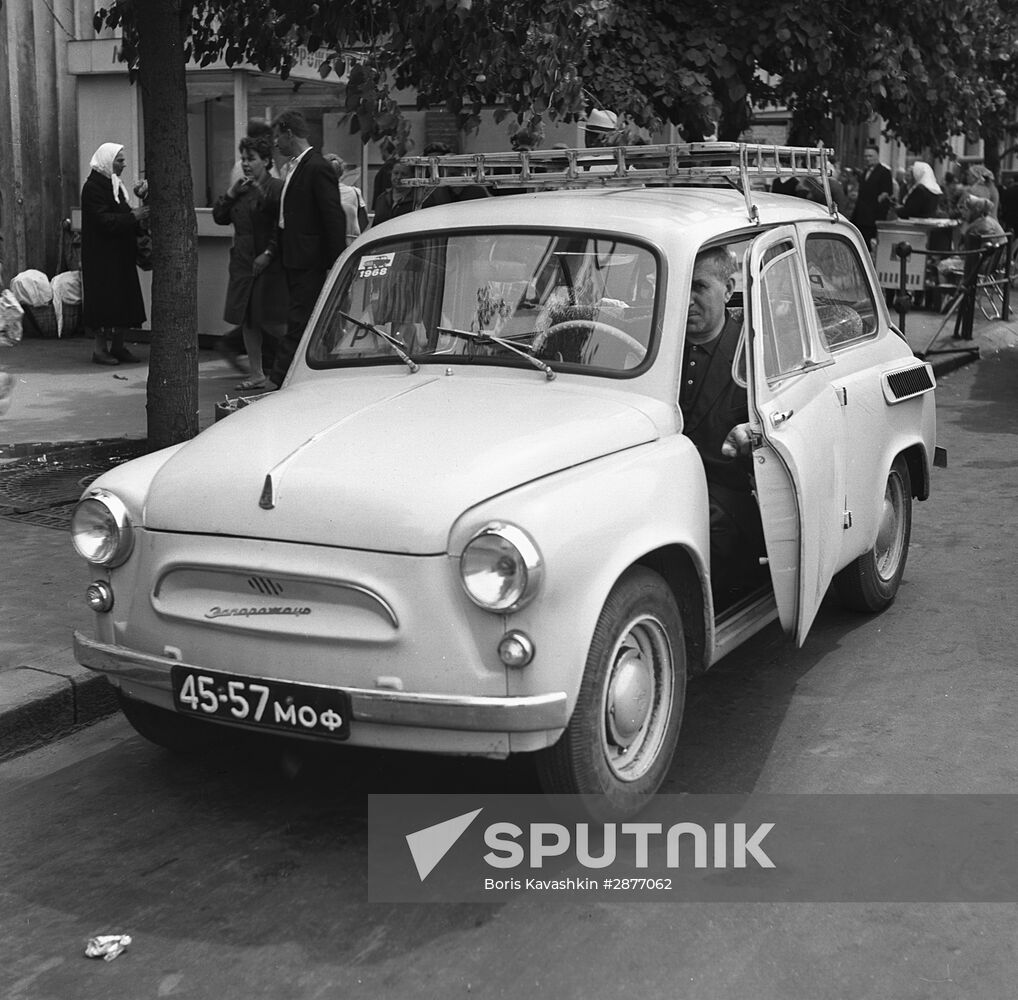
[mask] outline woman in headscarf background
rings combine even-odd
[[[898,212],[899,219],[936,218],[940,213],[941,200],[943,192],[930,165],[926,162],[917,160],[912,165],[911,172],[912,184]]]
[[[137,240],[142,222],[149,215],[147,206],[132,207],[127,190],[121,178],[126,161],[122,144],[105,142],[95,152],[90,162],[91,171],[83,187],[81,196],[82,232],[81,256],[83,296],[82,321],[94,334],[93,363],[111,365],[138,360],[124,345],[126,331],[145,323],[146,313],[136,266]],[[143,198],[146,188],[143,181],[136,191]]]
[[[970,164],[967,169],[967,183],[966,192],[973,197],[986,199],[991,202],[991,210],[990,214],[995,220],[998,216],[999,200],[999,191],[996,185],[993,173],[986,166],[979,164]]]

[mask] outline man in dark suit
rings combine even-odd
[[[879,152],[876,146],[871,144],[864,151],[864,168],[860,179],[856,203],[850,220],[859,230],[871,251],[875,245],[878,233],[876,222],[886,220],[891,203],[893,188],[893,179],[890,170],[879,162]]]
[[[276,387],[283,381],[330,268],[346,246],[346,221],[335,173],[331,164],[308,142],[309,129],[303,116],[297,111],[285,111],[273,121],[274,145],[288,161],[283,172],[284,184],[279,205],[270,210],[278,211],[278,226],[276,237],[265,252],[265,267],[272,255],[279,254],[286,277],[289,294],[289,307],[286,337],[278,345],[270,380]],[[260,264],[255,260],[256,274]]]
[[[684,419],[684,433],[695,443],[703,461],[707,480],[710,514],[710,553],[712,586],[716,604],[725,603],[732,591],[744,588],[759,577],[759,557],[764,551],[759,511],[752,490],[746,390],[735,382],[731,374],[742,325],[741,318],[729,314],[726,307],[734,292],[737,261],[734,254],[724,246],[699,253],[694,266],[686,326],[686,347],[678,399]]]

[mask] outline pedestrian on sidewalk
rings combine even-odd
[[[242,168],[241,175],[215,203],[212,212],[214,221],[221,225],[234,225],[234,238],[230,253],[229,277],[224,314],[225,322],[240,325],[250,368],[248,377],[237,386],[238,391],[265,388],[268,378],[263,366],[274,361],[275,345],[285,335],[288,309],[288,293],[281,262],[265,252],[273,238],[282,182],[269,174],[272,163],[272,145],[269,135],[255,137],[244,137],[239,144]]]
[[[886,220],[892,199],[893,179],[890,169],[879,161],[879,149],[873,144],[868,144],[864,151],[864,167],[860,178],[856,201],[850,221],[858,228],[871,252],[875,250],[878,234],[876,222]]]
[[[275,362],[269,377],[272,384],[278,387],[285,377],[330,268],[346,246],[346,221],[334,170],[318,150],[312,147],[308,138],[310,131],[301,112],[290,110],[279,115],[273,123],[274,146],[289,160],[283,183],[276,234],[266,253],[281,260],[289,292],[289,309],[286,335],[279,345]]]
[[[121,178],[126,162],[123,144],[102,143],[90,161],[91,171],[83,187],[81,197],[82,223],[82,246],[83,322],[94,334],[92,361],[97,364],[111,365],[138,360],[124,345],[126,331],[145,323],[146,313],[137,271],[137,239],[148,216],[148,206],[132,207],[128,192]]]

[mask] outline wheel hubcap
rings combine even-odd
[[[604,686],[602,708],[604,753],[610,769],[620,780],[636,781],[654,765],[669,727],[674,682],[672,649],[666,630],[658,619],[650,615],[640,615],[633,618],[622,631],[612,651],[611,666]]]
[[[654,683],[651,667],[643,658],[638,648],[631,648],[623,652],[613,673],[608,692],[608,724],[612,741],[621,747],[628,747],[644,724],[651,709]]]
[[[900,559],[903,545],[904,527],[904,519],[903,515],[904,499],[901,482],[897,475],[892,474],[888,479],[879,524],[875,548],[875,555],[877,572],[884,581],[894,578]]]

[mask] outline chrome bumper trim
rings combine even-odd
[[[568,722],[566,693],[558,692],[531,696],[481,697],[419,694],[395,691],[354,688],[341,688],[351,696],[352,720],[380,724],[466,731],[497,732],[535,732],[564,728]],[[169,672],[174,665],[182,665],[194,670],[202,670],[200,666],[95,641],[75,630],[74,635],[74,653],[78,662],[93,670],[169,691],[171,687]]]

